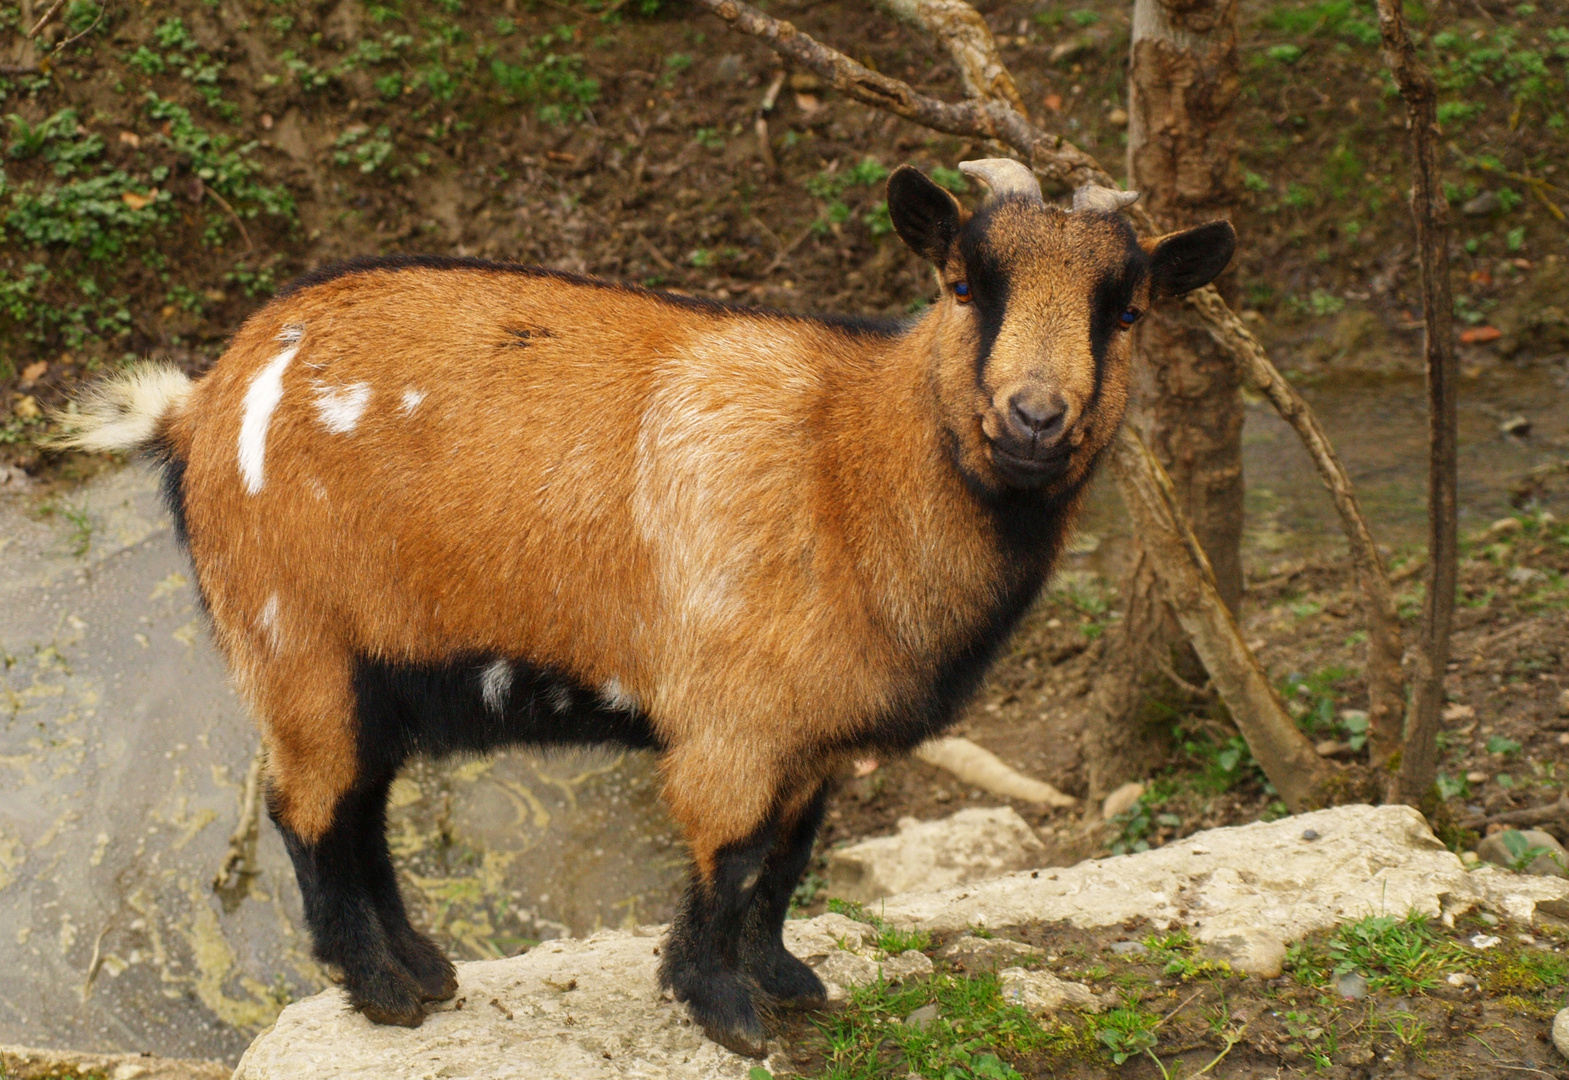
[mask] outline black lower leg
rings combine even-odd
[[[713,1040],[743,1055],[762,1056],[766,1051],[766,1039],[756,979],[741,966],[741,940],[745,923],[761,874],[763,862],[776,843],[776,828],[771,822],[745,841],[720,850],[715,857],[713,874],[707,882],[695,877],[672,924],[660,970],[661,984],[673,991],[678,1000],[687,1003],[694,1017]]]
[[[361,859],[361,870],[392,953],[419,985],[422,999],[428,1001],[448,1000],[456,994],[457,981],[454,967],[438,946],[414,929],[408,918],[399,890],[386,839],[385,798],[385,793],[373,803],[376,812],[360,814],[354,846]]]
[[[741,965],[778,1006],[807,1007],[819,1005],[826,999],[824,985],[814,972],[785,948],[782,938],[783,926],[795,888],[810,860],[826,807],[828,785],[822,785],[793,824],[781,837],[766,861],[748,912],[742,938]]]
[[[295,868],[316,958],[341,970],[352,1004],[374,1022],[416,1026],[423,1020],[421,983],[404,963],[382,916],[389,890],[401,913],[386,847],[383,825],[388,781],[359,785],[338,802],[330,828],[313,842],[306,842],[273,815]],[[387,860],[385,876],[378,870],[377,859]]]

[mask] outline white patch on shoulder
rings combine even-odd
[[[410,388],[405,390],[402,395],[402,403],[401,412],[406,416],[412,415],[425,398],[425,392]]]
[[[746,319],[737,329],[706,333],[657,367],[655,388],[640,419],[636,453],[637,478],[631,502],[634,524],[650,548],[662,599],[672,606],[674,634],[711,633],[746,616],[746,592],[774,552],[790,545],[806,548],[813,534],[808,508],[800,493],[807,415],[821,391],[821,375],[799,337]],[[779,508],[766,530],[756,527],[759,506]],[[767,433],[765,453],[759,453],[759,434]]]
[[[512,668],[506,660],[497,659],[483,669],[480,679],[483,701],[489,711],[499,714],[503,711],[512,684],[513,676]]]
[[[326,501],[328,497],[328,493],[326,487],[317,479],[312,478],[308,483],[308,488],[312,495],[319,501]]]
[[[327,430],[335,434],[347,434],[354,431],[373,393],[368,383],[360,382],[344,387],[328,387],[320,386],[316,388],[316,406],[319,420]]]
[[[271,418],[281,400],[283,392],[282,382],[284,371],[299,351],[303,328],[289,327],[280,336],[280,340],[291,343],[268,362],[261,372],[256,375],[247,389],[238,441],[238,467],[248,494],[254,495],[260,492],[265,482],[264,467],[267,435]]]
[[[638,711],[639,705],[636,697],[625,688],[617,677],[612,676],[600,687],[600,696],[607,707],[614,710],[633,713]]]
[[[274,653],[279,651],[282,641],[279,623],[279,596],[275,593],[268,598],[257,617],[257,625],[267,636],[269,644]]]
[[[546,696],[555,712],[559,714],[568,713],[572,707],[572,697],[570,692],[566,687],[559,685],[554,685],[547,691]]]

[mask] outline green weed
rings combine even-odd
[[[1355,971],[1367,978],[1373,987],[1401,994],[1430,990],[1443,968],[1469,963],[1469,955],[1453,943],[1434,934],[1425,916],[1414,912],[1404,918],[1389,916],[1370,916],[1338,927],[1326,946],[1336,976]]]
[[[1083,1032],[1067,1025],[1044,1029],[1022,1009],[1004,1002],[996,976],[988,973],[967,978],[941,972],[926,982],[890,987],[880,982],[852,990],[845,1010],[818,1023],[827,1043],[827,1080],[875,1080],[886,1077],[912,1075],[940,1080],[1020,1080],[1020,1075],[1007,1059],[1059,1056],[1083,1047]],[[915,1009],[935,1003],[938,1017],[920,1027],[902,1022]]]
[[[554,125],[579,121],[588,114],[588,107],[598,100],[600,87],[598,80],[583,74],[583,61],[580,55],[557,52],[557,47],[573,40],[572,29],[562,26],[521,46],[517,63],[494,58],[491,64],[491,75],[507,102],[534,106],[536,115],[541,121]]]
[[[867,911],[862,903],[855,901],[846,901],[831,897],[827,902],[827,910],[871,926],[877,931],[876,946],[889,955],[896,956],[906,951],[924,951],[931,946],[931,933],[924,930],[903,930]]]

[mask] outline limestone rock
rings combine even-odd
[[[990,878],[1039,863],[1044,855],[1044,847],[1026,821],[1010,807],[966,809],[941,820],[922,822],[912,818],[900,819],[896,835],[860,841],[831,853],[828,869],[828,895],[868,903],[898,893],[942,888]]]
[[[1040,869],[932,892],[891,897],[881,907],[882,916],[895,925],[952,933],[974,926],[1003,926],[1063,920],[1080,927],[1105,927],[1144,917],[1157,926],[1172,922],[1191,927],[1198,941],[1209,943],[1263,927],[1286,943],[1378,910],[1403,911],[1413,908],[1431,916],[1452,916],[1484,906],[1515,922],[1529,925],[1539,905],[1545,914],[1569,918],[1569,881],[1523,876],[1490,867],[1470,871],[1434,837],[1420,813],[1408,807],[1356,805],[1332,808],[1271,822],[1210,830],[1147,852],[1090,861],[1071,868]],[[1310,829],[1318,839],[1303,839]]]
[[[830,914],[807,920],[791,920],[786,923],[784,938],[787,948],[814,969],[825,984],[831,1002],[843,1000],[847,988],[872,983],[880,977],[890,984],[927,976],[933,972],[933,962],[920,951],[910,950],[891,957],[877,947],[873,927],[837,914]]]
[[[1535,847],[1543,850],[1524,869],[1524,873],[1541,876],[1569,877],[1569,854],[1556,838],[1543,830],[1528,829],[1518,831],[1524,845],[1523,852]],[[1484,838],[1476,849],[1480,858],[1495,865],[1508,868],[1512,868],[1517,858],[1505,839],[1513,830],[1507,830]],[[1515,840],[1516,847],[1521,841]]]
[[[1061,979],[1047,972],[1012,967],[999,972],[1000,994],[1007,1003],[1019,1005],[1035,1016],[1041,1016],[1067,1008],[1099,1013],[1105,1006],[1087,986]]]
[[[344,992],[335,988],[289,1006],[242,1057],[233,1080],[341,1080],[421,1080],[428,1077],[482,1077],[491,1080],[603,1080],[633,1076],[653,1080],[743,1080],[754,1063],[707,1040],[681,1007],[659,991],[656,980],[659,936],[608,930],[584,940],[549,941],[516,958],[459,964],[459,997],[435,1010],[416,1030],[376,1025],[348,1009]]]
[[[1132,918],[1184,925],[1211,949],[1240,959],[1375,911],[1416,911],[1448,918],[1480,906],[1526,926],[1537,913],[1569,919],[1569,880],[1526,876],[1486,865],[1471,872],[1438,842],[1417,812],[1404,806],[1346,806],[1273,822],[1212,830],[1152,851],[888,898],[877,910],[889,923],[957,934],[975,925],[999,926],[1063,920],[1080,927],[1105,927]],[[375,1026],[349,1010],[337,988],[289,1006],[245,1054],[234,1080],[411,1080],[458,1076],[539,1080],[743,1080],[755,1064],[711,1043],[656,986],[661,927],[546,943],[517,958],[459,964],[460,998],[433,1012],[418,1030]],[[874,928],[837,914],[786,923],[786,944],[843,994],[845,986],[878,977],[916,978],[931,968],[920,952],[889,957],[878,950]],[[1044,1008],[1060,991],[1060,1007],[1093,1009],[1087,989],[1020,966],[1003,969],[1004,986],[1029,1008]],[[787,1059],[764,1063],[776,1076],[792,1071]],[[1559,1021],[1567,1042],[1569,1021]]]
[[[1557,1013],[1554,1019],[1551,1031],[1551,1037],[1554,1045],[1562,1056],[1569,1058],[1569,1008],[1564,1008]]]
[[[159,1058],[134,1054],[94,1054],[0,1045],[0,1076],[10,1080],[30,1080],[65,1076],[99,1074],[111,1080],[229,1080],[231,1069],[219,1062]]]
[[[1234,970],[1268,979],[1277,977],[1282,973],[1287,951],[1286,943],[1271,929],[1260,927],[1243,927],[1223,936],[1210,939],[1205,948],[1207,954],[1228,963]]]
[[[966,934],[946,946],[937,954],[939,958],[967,972],[975,973],[993,971],[1033,958],[1045,956],[1043,949],[1004,938],[982,938]]]

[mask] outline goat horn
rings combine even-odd
[[[1037,202],[1043,202],[1039,181],[1029,167],[1015,160],[1006,158],[994,158],[960,162],[959,167],[961,172],[980,181],[989,189],[988,200],[1014,195],[1022,196]]]
[[[1075,190],[1072,206],[1073,211],[1088,211],[1116,213],[1134,204],[1140,197],[1139,192],[1127,191],[1118,191],[1094,184],[1087,184]]]

